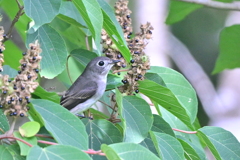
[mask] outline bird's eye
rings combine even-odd
[[[105,65],[104,64],[104,61],[99,61],[98,65],[101,66]]]

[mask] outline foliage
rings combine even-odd
[[[198,105],[196,93],[190,83],[179,73],[169,68],[152,66],[145,76],[145,80],[139,82],[139,91],[151,100],[146,102],[137,92],[135,96],[121,94],[117,87],[121,85],[122,75],[108,74],[107,90],[101,100],[106,104],[111,105],[110,97],[115,93],[116,102],[118,106],[118,113],[117,117],[121,122],[113,123],[109,121],[112,110],[109,108],[109,114],[104,114],[91,108],[94,119],[80,118],[72,114],[66,109],[59,105],[59,96],[54,92],[47,92],[40,86],[34,91],[29,112],[29,119],[33,122],[28,122],[22,125],[19,130],[14,132],[14,137],[24,140],[14,144],[4,144],[0,146],[0,159],[37,159],[41,160],[50,159],[153,159],[163,159],[170,160],[183,159],[206,160],[206,155],[204,150],[207,146],[216,159],[240,159],[240,145],[237,139],[230,132],[218,127],[199,127],[197,116]],[[52,0],[37,1],[33,0],[23,0],[25,15],[21,16],[16,28],[22,39],[26,41],[26,46],[38,38],[42,51],[42,55],[40,76],[51,79],[57,77],[66,70],[67,52],[78,63],[81,71],[91,59],[101,54],[101,28],[105,29],[127,62],[132,58],[120,26],[114,16],[114,12],[104,0],[74,0],[70,1]],[[237,53],[232,53],[231,49],[237,50],[239,45],[230,42],[239,42],[239,25],[224,28],[220,37],[220,46],[221,52],[213,73],[219,72],[227,68],[239,67]],[[204,6],[175,1],[171,1],[170,12],[166,22],[171,25],[182,19],[193,11]],[[19,48],[9,40],[5,45],[4,55],[6,59],[4,65],[4,74],[16,75],[17,63],[21,57]],[[17,3],[14,1],[0,0],[2,8],[9,17],[14,18],[13,14],[17,12]],[[9,123],[5,115],[1,111],[0,120],[0,129],[6,133],[9,129]],[[92,49],[91,39],[95,39],[96,51]],[[59,78],[62,84],[68,84],[67,78]],[[74,70],[77,66],[71,65],[68,70]],[[9,10],[8,6],[13,6],[14,12]],[[152,114],[152,110],[156,110],[158,115]],[[8,57],[14,57],[11,61]],[[181,14],[177,13],[181,9]]]

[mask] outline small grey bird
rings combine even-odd
[[[105,91],[106,87],[107,75],[112,66],[116,63],[120,61],[118,60],[113,60],[109,58],[105,57],[97,57],[90,61],[83,72],[73,84],[66,92],[61,98],[61,100],[60,104],[69,110],[74,114],[76,114],[84,111],[88,109],[97,101],[101,98]]]

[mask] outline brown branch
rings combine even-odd
[[[16,15],[11,24],[10,28],[8,32],[4,38],[2,42],[3,43],[8,40],[11,36],[15,23],[19,20],[20,16],[22,16],[24,13],[23,8],[24,10],[24,6],[21,6],[19,1],[17,0],[16,0],[19,8],[19,10]]]
[[[130,71],[128,70],[130,69],[124,69],[120,70],[117,70],[113,71],[113,74],[120,72]]]
[[[190,3],[199,4],[203,5],[207,7],[219,9],[230,10],[240,11],[240,3],[238,2],[227,3],[215,1],[209,0],[203,0],[205,1],[201,0],[177,0],[180,1],[186,2]]]
[[[34,135],[37,137],[47,138],[54,139],[52,136],[45,135],[39,134]]]
[[[3,137],[0,137],[0,139],[7,139],[5,138],[17,140],[29,146],[30,147],[34,146],[33,145],[19,138],[18,138],[11,136],[7,136]]]

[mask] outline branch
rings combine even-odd
[[[205,5],[203,6],[214,8],[227,10],[231,10],[240,11],[240,3],[238,2],[227,3],[215,1],[207,0],[177,0],[180,1],[191,3]]]
[[[24,14],[24,10],[23,12],[24,6],[21,6],[19,1],[17,0],[16,0],[19,8],[19,10],[16,15],[11,24],[10,28],[8,32],[4,38],[2,42],[3,43],[8,40],[11,36],[15,23],[19,20],[20,16]]]
[[[34,146],[33,145],[19,138],[18,138],[11,136],[4,136],[6,137],[1,137],[0,139],[7,139],[5,138],[17,140],[29,146],[30,147]]]
[[[198,132],[196,131],[186,131],[178,129],[172,128],[172,130],[179,132],[185,133],[188,134],[196,134]]]

